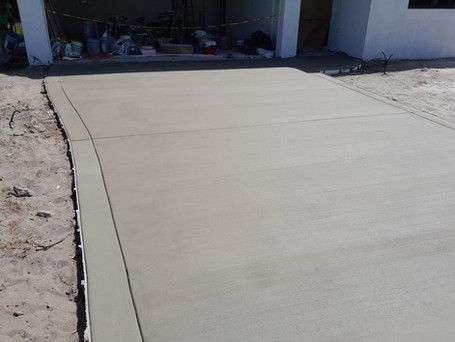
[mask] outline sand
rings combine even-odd
[[[361,71],[357,73],[338,77],[338,79],[377,94],[414,108],[445,119],[450,121],[455,122],[455,59],[441,59],[443,60],[420,61],[398,61],[394,62],[388,67],[388,71],[386,75],[382,75],[382,66],[367,66]]]
[[[76,249],[74,241],[74,233],[75,225],[71,186],[72,178],[66,145],[53,113],[47,105],[45,95],[42,94],[44,69],[27,69],[19,71],[0,74],[0,279],[0,341],[80,341],[77,329],[77,270],[74,258]],[[16,197],[10,194],[15,186],[31,193],[32,197]],[[13,130],[8,126],[12,111],[20,110],[14,117]],[[42,210],[43,216],[52,215],[49,217],[36,216]]]

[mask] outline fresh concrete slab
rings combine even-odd
[[[75,142],[76,165],[84,180],[78,184],[82,223],[86,245],[91,331],[110,331],[109,336],[91,334],[94,341],[125,341],[125,335],[116,335],[127,323],[130,340],[159,341],[344,341],[450,340],[455,334],[455,206],[455,131],[394,106],[344,87],[335,82],[291,68],[158,71],[144,71],[141,65],[123,72],[114,65],[104,72],[79,75],[63,70],[58,82],[91,136]],[[119,270],[119,282],[98,276],[105,268],[111,273]],[[122,298],[114,309],[107,299],[113,294]],[[111,223],[106,219],[106,197],[114,218]],[[105,223],[98,224],[96,210],[98,204]]]
[[[49,98],[56,109],[57,107],[61,121],[64,125],[65,130],[68,137],[71,141],[84,140],[90,139],[90,135],[82,120],[80,119],[79,115],[68,98],[61,84],[58,75],[53,75],[54,71],[45,79],[45,84]]]
[[[126,270],[124,266],[122,253],[116,233],[108,199],[93,144],[90,140],[72,142],[72,149],[75,165],[76,178],[78,189],[79,208],[82,214],[80,223],[83,228],[81,232],[84,244],[89,287],[88,295],[89,315],[95,323],[90,326],[90,332],[94,341],[140,341],[140,333],[129,288]]]
[[[215,73],[211,70],[197,71],[184,71],[152,74],[130,73],[124,74],[121,80],[117,79],[115,74],[92,76],[74,76],[65,81],[65,90],[95,138],[180,131],[261,125],[352,116],[372,115],[403,112],[403,110],[390,106],[338,86],[319,77],[303,73],[290,68],[275,68],[271,69],[254,69],[238,71],[222,70]],[[146,97],[150,101],[142,101]]]

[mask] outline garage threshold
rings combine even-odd
[[[89,73],[98,72],[102,72],[105,68],[109,69],[109,65],[114,65],[117,70],[129,65],[143,64],[145,68],[153,69],[158,71],[169,70],[185,70],[246,68],[289,67],[301,70],[310,73],[323,73],[329,75],[345,74],[357,71],[362,68],[363,60],[343,54],[331,54],[329,55],[301,55],[296,57],[284,59],[278,58],[266,59],[261,57],[245,58],[228,58],[221,56],[195,55],[167,55],[151,57],[142,56],[134,57],[121,57],[112,59],[100,60],[89,60],[85,59],[69,61],[56,61],[53,65],[64,70],[74,69],[83,74],[85,68]]]

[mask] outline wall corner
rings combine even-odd
[[[299,34],[301,0],[280,0],[279,13],[277,32],[277,36],[276,55],[281,58],[286,58],[295,57],[297,53],[298,38]]]
[[[53,56],[50,44],[45,5],[43,0],[17,0],[24,36],[28,60],[30,65],[49,65],[53,63]]]

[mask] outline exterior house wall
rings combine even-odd
[[[341,51],[356,57],[362,58],[364,53],[364,44],[367,33],[368,26],[370,15],[370,9],[372,0],[333,0],[332,14],[328,44],[328,48],[333,51]]]
[[[382,51],[388,55],[393,54],[395,59],[425,59],[449,57],[455,57],[455,39],[453,33],[455,29],[455,9],[408,9],[409,0],[334,0],[332,14],[332,19],[328,46],[330,50],[345,52],[350,55],[367,60],[382,58]]]
[[[276,51],[278,57],[285,58],[294,57],[297,52],[297,46],[298,42],[300,18],[301,4],[301,0],[280,0],[278,21],[277,26],[277,44]]]
[[[455,57],[455,9],[408,9],[409,0],[373,0],[365,43],[363,57],[367,60],[381,57],[381,51],[389,55],[393,53],[396,59],[428,59],[450,57]]]
[[[330,50],[346,52],[350,55],[368,60],[380,57],[382,51],[389,55],[393,53],[395,58],[407,59],[455,57],[455,9],[408,9],[408,0],[333,0],[332,18],[328,46]],[[296,56],[301,0],[253,0],[249,1],[231,0],[228,16],[229,21],[251,17],[275,15],[275,20],[253,23],[254,26],[243,28],[243,33],[234,28],[229,29],[231,34],[239,38],[243,38],[259,28],[277,40],[277,57],[291,57]],[[30,64],[51,64],[52,59],[43,0],[18,0],[19,7]],[[215,6],[209,12],[207,23],[218,21],[220,9]],[[161,3],[165,11],[170,4],[161,0],[149,0]],[[61,1],[57,9],[62,11],[61,5],[77,3]],[[104,11],[112,9],[107,3],[99,8]],[[90,14],[96,14],[94,7]],[[137,7],[127,6],[130,10]],[[149,16],[157,15],[150,12]],[[134,0],[139,2],[148,0]]]
[[[48,65],[53,63],[53,57],[50,45],[49,35],[48,33],[46,15],[43,0],[19,0],[17,1],[24,33],[24,38],[26,46],[28,59],[30,65]]]

